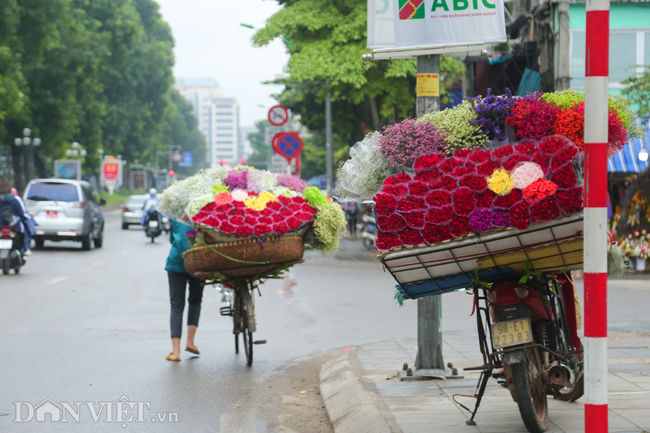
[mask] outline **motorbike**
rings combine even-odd
[[[527,275],[491,283],[474,281],[474,296],[480,347],[484,362],[483,366],[466,368],[465,371],[481,371],[476,394],[471,397],[476,399],[474,411],[460,405],[473,414],[467,425],[476,425],[474,418],[479,407],[489,378],[493,377],[509,390],[512,398],[518,405],[522,420],[530,433],[545,432],[549,423],[547,396],[550,395],[559,400],[572,401],[580,398],[584,391],[584,364],[582,346],[577,335],[573,284],[569,274]]]
[[[2,267],[2,271],[4,275],[9,274],[12,268],[16,274],[19,274],[21,268],[25,262],[20,250],[21,245],[23,242],[23,235],[19,231],[12,227],[8,226],[2,226],[0,229],[0,260]]]
[[[147,213],[145,220],[145,233],[146,237],[151,238],[151,242],[154,243],[156,237],[160,236],[164,228],[162,219],[162,215],[156,210],[152,210]]]
[[[362,223],[361,234],[363,245],[369,250],[375,249],[375,244],[377,237],[377,228],[376,221],[374,217],[370,215],[362,215]]]

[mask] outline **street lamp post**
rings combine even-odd
[[[32,132],[30,128],[23,128],[23,138],[14,138],[14,144],[17,148],[23,146],[24,150],[25,178],[25,186],[33,177],[32,165],[34,165],[29,162],[33,161],[33,147],[38,147],[41,143],[41,139],[37,138],[31,139],[31,132]]]

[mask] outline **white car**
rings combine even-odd
[[[130,195],[122,206],[122,229],[127,230],[131,224],[140,226],[143,213],[142,208],[145,202],[150,197],[147,195]]]

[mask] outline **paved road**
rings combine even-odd
[[[108,214],[104,249],[82,252],[78,244],[46,242],[46,250],[35,252],[21,275],[0,277],[0,343],[4,352],[0,359],[0,431],[23,432],[195,431],[202,432],[267,432],[266,418],[274,416],[260,409],[270,397],[262,382],[273,374],[281,374],[282,368],[316,354],[376,341],[416,335],[416,303],[410,302],[400,309],[392,300],[394,282],[376,263],[354,253],[357,246],[345,240],[343,260],[323,259],[315,253],[308,253],[307,262],[293,269],[288,279],[268,282],[261,287],[263,298],[257,298],[258,330],[255,339],[268,339],[268,345],[255,347],[254,367],[246,367],[243,353],[235,356],[230,318],[219,317],[220,296],[212,287],[205,290],[201,323],[196,342],[202,353],[199,359],[183,355],[182,363],[165,362],[164,357],[170,351],[167,283],[163,265],[170,246],[162,236],[152,245],[139,230],[121,231],[118,213]],[[613,291],[610,319],[619,324],[622,331],[639,328],[650,330],[650,324],[644,312],[650,293],[643,284],[626,289],[624,283]],[[445,329],[472,329],[471,300],[466,294],[445,295]],[[68,403],[79,414],[79,423],[68,413],[66,424],[33,421],[14,423],[15,418],[29,419],[29,409],[47,398],[51,398],[50,408],[56,409],[55,403]],[[121,416],[116,413],[120,398],[126,398],[133,409]],[[178,423],[158,420],[157,416],[178,416]]]

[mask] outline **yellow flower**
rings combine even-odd
[[[503,169],[497,169],[488,179],[488,188],[497,194],[502,195],[506,195],[510,193],[514,186],[514,182],[511,176]]]
[[[264,204],[277,200],[277,198],[273,193],[266,191],[261,193],[260,193],[258,197],[259,199],[260,200],[264,202]]]
[[[248,208],[259,211],[263,211],[266,207],[266,202],[262,199],[259,197],[250,196],[244,200],[244,203]]]

